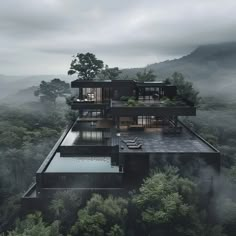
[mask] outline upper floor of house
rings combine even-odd
[[[178,95],[176,86],[161,81],[147,82],[139,82],[132,80],[107,80],[103,81],[95,80],[76,80],[71,83],[73,98],[71,107],[75,110],[84,109],[110,109],[111,114],[114,116],[131,116],[148,115],[181,116],[196,116],[196,106],[191,102]]]

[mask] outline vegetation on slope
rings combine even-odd
[[[32,112],[31,110],[25,110],[22,108],[10,108],[5,106],[1,106],[0,111],[0,231],[3,226],[8,225],[8,221],[12,219],[19,209],[20,204],[19,200],[22,194],[28,187],[31,182],[36,171],[57,140],[66,124],[64,117],[64,112],[54,110],[45,108],[44,113],[40,110]]]
[[[0,219],[1,227],[13,222],[18,215],[20,219],[13,224],[9,224],[8,231],[4,235],[15,236],[34,236],[43,235],[50,236],[59,235],[72,236],[81,235],[134,236],[156,235],[167,236],[171,235],[202,236],[235,236],[236,208],[236,176],[235,143],[236,133],[234,129],[236,110],[234,104],[228,104],[226,107],[210,98],[203,98],[200,104],[201,110],[196,119],[186,120],[188,124],[213,144],[217,146],[223,155],[222,170],[222,175],[217,177],[217,184],[214,188],[214,195],[211,203],[212,209],[208,209],[202,202],[202,195],[197,179],[187,178],[177,169],[170,167],[157,170],[145,179],[141,187],[122,197],[114,196],[103,197],[96,194],[91,196],[84,205],[83,197],[70,191],[56,194],[45,212],[32,212],[25,216],[19,215],[20,204],[19,200],[22,190],[26,189],[35,172],[59,136],[65,124],[64,111],[59,112],[51,108],[32,112],[2,106],[0,114],[0,204]]]

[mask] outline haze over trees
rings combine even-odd
[[[154,235],[170,236],[174,235],[179,236],[226,236],[225,232],[230,236],[234,235],[234,226],[231,214],[222,225],[222,220],[213,221],[209,221],[209,213],[204,206],[202,206],[199,186],[191,180],[182,176],[176,168],[169,167],[162,171],[155,171],[150,177],[146,178],[141,187],[128,195],[122,197],[114,196],[103,197],[98,194],[94,194],[86,203],[86,205],[80,205],[79,195],[70,191],[62,193],[54,198],[49,206],[50,217],[40,213],[36,212],[26,216],[23,220],[17,222],[14,230],[10,231],[7,235],[20,236],[27,235],[31,236],[42,235],[38,232],[43,232],[47,235],[51,236],[56,235],[75,236],[82,235],[86,236],[95,235],[101,236],[105,235],[110,236],[121,236],[128,235],[135,236]],[[234,211],[233,204],[225,201],[227,208],[221,208],[232,214]]]
[[[183,74],[175,73],[170,77],[169,81],[177,86],[179,94],[199,104],[200,110],[196,119],[185,120],[186,123],[191,123],[191,127],[219,149],[222,153],[222,172],[218,180],[219,186],[214,186],[213,210],[210,214],[201,204],[201,190],[196,179],[183,177],[181,172],[174,168],[164,168],[155,172],[144,180],[141,187],[122,197],[114,196],[105,197],[97,194],[90,197],[84,205],[83,197],[73,192],[68,191],[56,194],[49,204],[48,209],[41,213],[37,212],[31,212],[27,215],[20,214],[20,198],[23,190],[27,188],[38,168],[66,125],[65,111],[47,109],[36,112],[14,109],[2,106],[0,110],[0,232],[8,226],[9,232],[4,235],[15,236],[33,236],[44,235],[49,236],[70,235],[75,236],[79,235],[134,236],[156,235],[165,236],[181,235],[192,236],[235,236],[236,208],[236,155],[235,128],[236,104],[225,104],[221,99],[209,98],[198,99],[198,93],[189,82],[185,80]],[[104,78],[109,78],[112,73],[118,74],[116,78],[120,78],[118,70],[105,72]],[[103,66],[96,73],[83,78],[89,79],[94,78],[103,72]],[[140,81],[152,81],[144,79],[148,72],[140,74]],[[214,222],[208,221],[214,213]],[[13,223],[16,217],[21,217],[15,224]],[[52,93],[63,94],[52,89]],[[54,101],[55,95],[48,99]],[[50,84],[45,90],[51,89]],[[75,71],[74,75],[80,73]]]
[[[153,70],[154,74],[158,75],[158,79],[163,80],[171,76],[175,72],[180,72],[184,75],[185,79],[193,83],[195,88],[201,92],[201,96],[214,96],[229,100],[230,102],[234,102],[236,98],[234,88],[236,87],[235,80],[236,43],[232,42],[233,43],[228,43],[205,45],[199,47],[178,59],[164,61],[164,62],[147,65],[145,68],[123,69],[119,77],[126,78],[127,76],[132,79],[136,77],[137,72],[142,72],[146,67],[146,70]],[[25,89],[26,85],[30,87],[37,85],[43,80],[49,82],[53,78],[60,78],[68,82],[70,79],[65,75],[46,75],[24,76],[12,76],[0,75],[0,98],[8,97],[9,94],[14,95],[18,90]],[[206,86],[206,84],[211,85],[213,86]]]
[[[128,205],[128,201],[125,199],[120,197],[116,198],[112,196],[108,196],[105,200],[101,195],[95,194],[87,202],[85,207],[78,211],[78,217],[75,222],[71,229],[71,234],[75,236],[80,235],[107,235],[109,236],[116,235],[120,236],[125,235],[125,227],[127,219],[128,209],[127,210]]]
[[[141,82],[149,81],[150,82],[155,81],[156,77],[156,76],[152,70],[143,69],[145,70],[142,72],[138,72],[136,75],[137,80]]]
[[[66,92],[67,94],[70,93],[70,85],[64,81],[61,80],[57,78],[56,78],[48,82],[42,81],[39,86],[39,87],[34,93],[35,96],[42,96],[41,101],[47,101],[55,103],[57,98],[57,97],[64,96],[65,96]]]
[[[21,221],[17,221],[16,224],[16,228],[12,231],[7,234],[10,236],[62,236],[59,232],[59,223],[58,221],[52,222],[54,223],[49,224],[43,221],[41,212],[35,212],[37,213],[27,215],[25,219]]]
[[[122,72],[123,71],[120,71],[118,67],[110,68],[109,67],[107,64],[104,69],[98,74],[98,78],[101,80],[114,80],[119,79],[119,77]]]
[[[36,170],[37,170],[53,146],[60,135],[62,130],[65,126],[66,122],[63,113],[60,112],[60,109],[54,111],[52,108],[43,110],[39,109],[27,109],[23,107],[16,108],[12,108],[5,106],[1,106],[0,113],[0,232],[19,215],[20,205],[20,200],[22,193],[31,183]]]
[[[199,101],[200,101],[199,92],[194,89],[192,83],[188,81],[186,81],[182,73],[174,72],[171,77],[165,79],[165,82],[176,86],[177,88],[177,95],[178,95],[187,100],[191,102],[196,105],[198,105]]]
[[[201,92],[201,96],[208,96],[221,97],[222,99],[226,99],[231,102],[235,101],[236,95],[235,91],[236,83],[235,79],[236,69],[235,63],[236,59],[236,42],[223,43],[204,45],[200,46],[191,52],[177,59],[167,60],[162,62],[150,64],[143,68],[139,68],[123,69],[123,75],[130,77],[135,77],[136,73],[142,71],[146,68],[146,70],[153,70],[155,74],[157,74],[159,79],[163,80],[171,76],[175,72],[180,72],[184,75],[185,79],[193,83],[195,88]]]

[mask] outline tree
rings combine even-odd
[[[14,129],[16,128],[17,130],[17,127],[13,127],[15,126],[11,127],[11,129],[7,130],[7,129],[2,132],[1,131],[0,142],[0,147],[3,149],[7,148],[5,147],[12,148],[17,147],[19,148],[22,143],[22,141],[21,139],[17,134]]]
[[[188,81],[185,81],[183,74],[176,72],[171,76],[172,77],[166,79],[165,82],[176,86],[177,88],[177,95],[197,105],[199,102],[200,101],[199,92],[194,89],[192,83]]]
[[[236,231],[236,224],[235,226],[236,218],[236,202],[233,201],[229,196],[225,195],[223,196],[221,196],[216,202],[216,212],[218,220],[222,225],[223,223],[224,231],[225,232],[226,232],[228,236],[234,236]],[[233,199],[234,197],[236,195],[233,195]]]
[[[12,186],[16,185],[15,186],[15,187],[20,188],[22,183],[22,173],[24,170],[24,160],[22,156],[22,150],[13,148],[8,150],[5,153],[6,162],[8,167],[11,171],[13,178],[13,182]]]
[[[28,110],[20,108],[3,108],[1,105],[0,114],[0,231],[1,231],[10,225],[12,229],[12,223],[16,217],[20,214],[20,200],[22,195],[22,191],[30,184],[35,172],[47,154],[53,146],[61,131],[65,124],[62,118],[64,114],[57,112],[48,112],[44,115],[41,110]],[[74,219],[76,218],[77,208],[74,214]],[[71,206],[76,204],[71,200]],[[18,231],[14,234],[18,236]],[[24,235],[34,235],[29,233]],[[21,236],[23,233],[19,233]],[[16,194],[20,193],[19,196]]]
[[[101,71],[104,65],[102,60],[98,60],[94,54],[87,52],[89,53],[83,54],[84,53],[79,53],[75,56],[72,57],[74,58],[72,61],[70,65],[70,70],[69,68],[68,75],[70,75],[77,74],[78,78],[79,79],[86,80],[90,80],[94,79],[97,74]]]
[[[216,187],[215,191],[217,194],[214,199],[215,212],[213,213],[216,215],[216,219],[218,223],[223,225],[223,229],[225,233],[229,236],[234,236],[236,231],[236,203],[235,199],[236,191],[236,166],[234,165],[229,169],[225,169],[224,172],[226,172],[221,174],[221,180]]]
[[[65,209],[64,203],[62,199],[53,199],[51,202],[51,206],[50,204],[49,208],[53,213],[54,214],[56,219],[57,219],[61,218],[59,217],[62,216],[62,212],[66,210]]]
[[[55,222],[50,225],[48,225],[44,222],[43,221],[42,216],[40,212],[35,212],[37,213],[27,215],[25,220],[21,221],[18,220],[16,227],[13,231],[9,231],[7,235],[10,236],[59,236],[62,234],[60,234],[58,229],[59,227],[58,222]]]
[[[39,87],[34,93],[35,96],[43,95],[44,99],[44,100],[49,101],[55,103],[58,96],[64,96],[65,93],[70,93],[70,85],[64,81],[61,80],[57,78],[56,78],[48,82],[42,81]]]
[[[187,179],[179,176],[177,170],[173,168],[169,168],[164,172],[157,172],[150,177],[146,179],[140,189],[138,194],[134,197],[133,201],[135,205],[140,211],[141,219],[147,231],[149,231],[151,235],[156,235],[162,232],[167,233],[167,235],[198,235],[199,231],[198,227],[199,223],[198,216],[196,210],[196,187],[194,183]]]
[[[49,208],[49,212],[51,212],[53,216],[53,217],[60,221],[63,230],[67,229],[71,227],[72,223],[76,218],[77,211],[81,204],[81,195],[71,190],[65,190],[67,191],[62,191],[55,193],[53,199],[50,204]]]
[[[233,183],[231,184],[236,184],[236,165],[234,165],[229,169],[228,174],[229,180]]]
[[[123,235],[124,230],[128,211],[127,212],[128,201],[120,197],[116,198],[112,197],[114,196],[110,196],[104,199],[103,197],[97,194],[94,194],[91,199],[87,202],[86,207],[78,211],[78,218],[71,230],[72,235],[119,235],[119,236]]]
[[[79,115],[79,111],[68,110],[65,115],[65,118],[69,124],[70,123],[73,122],[74,123],[78,117]]]
[[[120,74],[122,73],[119,69],[118,67],[110,68],[109,69],[108,65],[106,65],[104,71],[103,69],[99,75],[98,73],[98,77],[102,80],[114,80],[118,79]]]
[[[151,81],[155,81],[156,75],[153,74],[155,73],[151,70],[147,71],[145,68],[142,74],[142,72],[138,72],[136,75],[138,81],[140,82]]]
[[[3,202],[2,199],[4,199],[4,193],[1,188],[0,190],[1,191],[0,194],[1,195],[0,202],[1,202],[0,209],[0,231],[2,231],[11,221],[12,223],[12,219],[15,219],[16,216],[19,215],[21,207],[21,200],[22,194],[18,194],[13,196],[7,197]]]
[[[122,229],[119,225],[114,225],[113,227],[112,225],[110,232],[107,233],[107,236],[124,236],[125,235],[123,230]]]
[[[78,212],[78,220],[73,226],[71,230],[72,235],[81,235],[88,236],[92,235],[99,236],[104,236],[104,228],[106,224],[106,220],[104,215],[102,213],[96,212],[93,214],[88,214],[87,210],[85,209],[83,209]]]

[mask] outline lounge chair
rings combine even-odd
[[[137,142],[127,142],[129,143],[124,143],[128,146],[132,146],[139,145],[139,143]]]
[[[131,145],[127,147],[130,149],[141,149],[142,148],[142,144],[141,143],[137,145]]]
[[[138,137],[136,137],[132,140],[133,139],[127,140],[121,140],[125,143],[135,143],[137,141]]]

